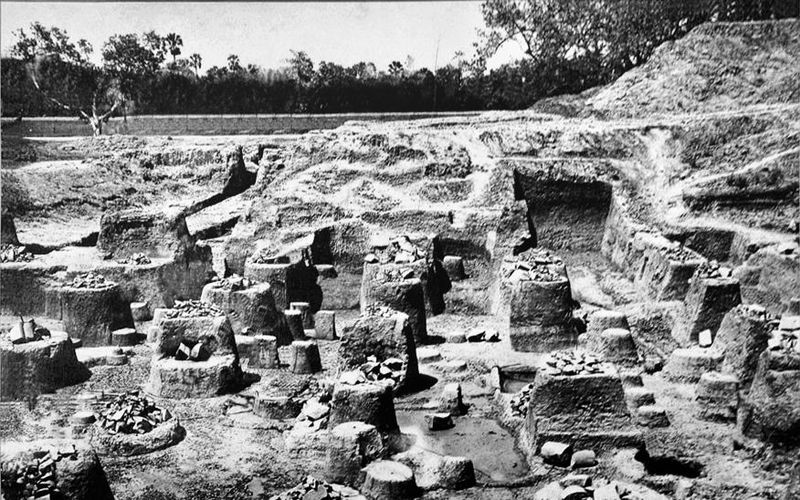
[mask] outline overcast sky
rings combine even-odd
[[[35,21],[65,29],[73,40],[85,38],[92,43],[97,57],[104,42],[113,34],[154,30],[163,35],[172,31],[181,34],[184,44],[182,57],[197,52],[202,56],[204,70],[213,65],[225,65],[228,54],[237,54],[243,64],[252,63],[268,68],[282,66],[292,50],[305,50],[316,63],[322,60],[348,65],[363,61],[372,61],[383,71],[393,59],[405,63],[408,55],[414,59],[414,70],[424,67],[434,69],[438,44],[438,67],[447,64],[458,50],[471,55],[473,42],[477,40],[476,29],[483,26],[479,1],[437,2],[371,2],[183,3],[154,2],[150,3],[38,3],[6,2],[0,3],[0,45],[5,56],[13,42],[12,32]],[[496,58],[492,66],[520,56],[518,51],[510,50]]]

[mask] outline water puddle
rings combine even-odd
[[[438,454],[468,457],[472,460],[478,481],[508,482],[525,477],[529,471],[527,463],[523,455],[516,449],[514,436],[492,419],[468,417],[468,416],[455,418],[455,428],[432,432],[427,430],[423,412],[408,412],[398,411],[397,417],[402,433],[413,435],[416,439],[413,445]]]

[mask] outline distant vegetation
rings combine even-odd
[[[385,70],[365,61],[349,67],[326,61],[315,63],[304,51],[293,52],[283,68],[269,69],[242,63],[236,54],[229,55],[226,66],[205,68],[200,53],[183,57],[183,40],[179,34],[160,35],[155,33],[113,35],[101,48],[101,64],[95,64],[90,57],[94,48],[84,40],[72,41],[64,30],[35,23],[16,32],[10,58],[2,59],[2,112],[4,116],[77,116],[92,124],[98,134],[109,116],[123,114],[316,113],[362,112],[443,111],[525,108],[543,97],[576,92],[612,81],[623,72],[643,62],[661,42],[679,37],[701,21],[721,19],[764,19],[798,14],[780,9],[788,0],[758,0],[734,2],[737,10],[725,10],[729,0],[486,0],[482,6],[486,29],[482,31],[473,57],[457,54],[448,64],[435,70],[410,68],[411,64],[394,61]],[[485,61],[506,43],[520,43],[528,57],[487,72]]]

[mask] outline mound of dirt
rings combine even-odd
[[[800,102],[800,19],[787,19],[778,21],[727,23],[707,23],[696,28],[684,37],[661,45],[645,64],[626,73],[613,83],[598,92],[588,91],[581,95],[586,101],[585,114],[593,114],[609,117],[639,117],[644,114],[681,113],[724,111],[755,105]],[[575,108],[575,96],[569,96],[568,108]],[[548,109],[554,105],[548,100]]]

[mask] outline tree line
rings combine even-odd
[[[303,51],[292,51],[283,67],[271,70],[244,63],[232,53],[224,66],[204,68],[202,56],[196,53],[183,57],[183,39],[176,33],[117,34],[110,37],[100,49],[100,63],[92,62],[93,47],[85,40],[73,41],[64,30],[35,23],[15,31],[9,58],[2,59],[2,111],[4,116],[76,116],[89,123],[98,134],[110,116],[125,114],[220,114],[448,111],[526,108],[543,97],[578,92],[608,82],[647,59],[657,45],[681,36],[697,24],[719,18],[718,1],[700,2],[681,0],[485,0],[481,7],[486,28],[480,31],[474,54],[468,58],[459,53],[447,64],[432,71],[393,61],[385,70],[365,61],[348,67],[324,60],[316,63]],[[487,71],[487,60],[508,42],[523,46],[525,58]],[[749,0],[761,6],[747,18],[774,18],[776,10],[763,5],[779,5],[786,0]],[[738,0],[737,6],[749,3],[745,0]]]

